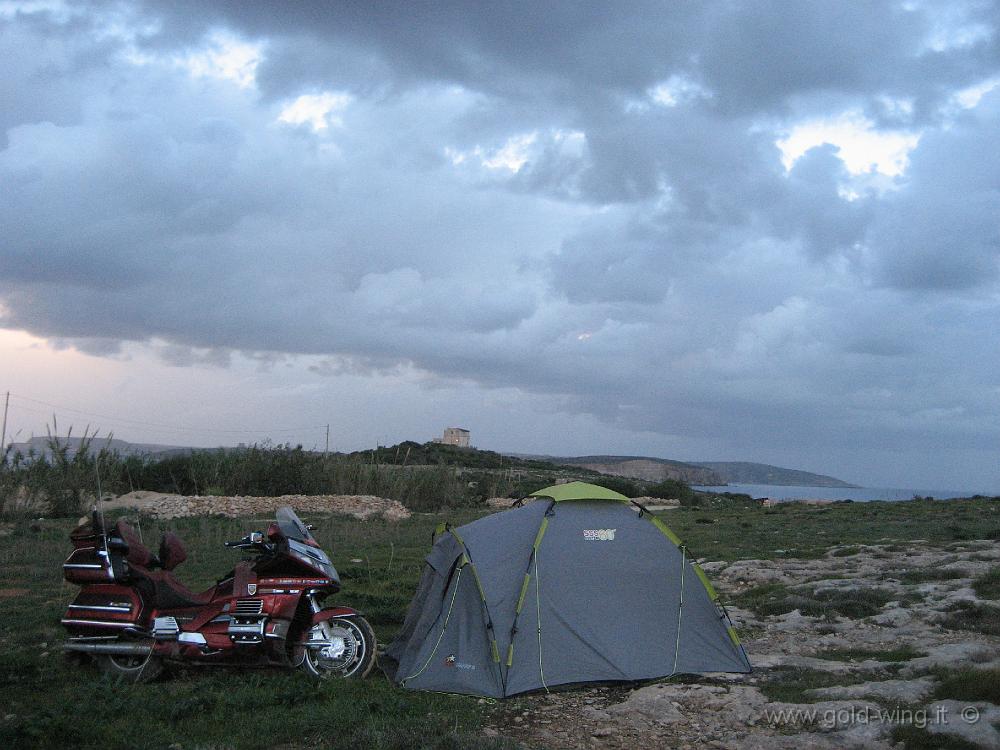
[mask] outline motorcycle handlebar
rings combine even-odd
[[[227,547],[234,548],[251,548],[261,546],[263,542],[263,534],[260,532],[252,532],[239,541],[228,541],[223,544]]]

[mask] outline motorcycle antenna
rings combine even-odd
[[[110,566],[110,555],[107,540],[107,530],[105,520],[103,504],[103,496],[100,477],[99,466],[99,461],[95,461],[95,472],[97,488],[97,500],[96,509],[100,517],[101,533],[104,540],[105,554]]]

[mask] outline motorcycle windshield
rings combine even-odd
[[[289,539],[293,539],[305,542],[310,541],[315,541],[313,537],[306,526],[296,514],[292,508],[286,506],[277,510],[276,515],[276,521],[283,534]]]

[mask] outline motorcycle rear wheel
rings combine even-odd
[[[358,616],[335,617],[314,625],[308,632],[300,667],[310,675],[320,678],[328,677],[358,679],[366,677],[371,671],[375,663],[376,653],[376,637],[370,625],[364,618]]]
[[[164,668],[161,658],[149,656],[127,655],[100,655],[98,660],[102,669],[105,673],[114,677],[119,681],[125,683],[139,683],[150,682],[160,675]]]

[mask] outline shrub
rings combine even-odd
[[[861,552],[861,548],[857,546],[848,546],[836,550],[831,553],[831,556],[836,557],[844,557],[856,555]]]
[[[955,670],[940,669],[935,671],[935,676],[939,679],[939,683],[934,692],[934,698],[939,700],[952,699],[962,701],[974,702],[983,701],[1000,705],[1000,669],[988,669],[967,668]]]
[[[644,494],[650,497],[665,499],[677,499],[683,504],[687,501],[694,499],[694,493],[690,486],[679,480],[671,479],[667,479],[659,483],[651,486],[646,489]]]
[[[979,597],[989,599],[1000,599],[1000,567],[995,567],[985,574],[975,579],[972,584],[974,589]]]
[[[886,589],[876,588],[838,589],[819,592],[810,595],[793,591],[780,584],[769,584],[752,588],[735,598],[740,605],[751,609],[760,616],[781,615],[797,609],[804,615],[831,618],[838,615],[854,619],[875,615],[882,606],[893,598],[892,592]]]
[[[894,742],[900,743],[905,750],[981,750],[981,746],[967,741],[955,735],[940,733],[933,733],[926,729],[910,724],[898,725],[892,730],[891,737]]]
[[[927,582],[949,580],[964,578],[969,576],[969,572],[961,569],[937,568],[922,568],[904,571],[900,575],[900,580],[908,584],[917,584]]]
[[[624,478],[602,476],[602,477],[589,480],[590,483],[618,492],[628,497],[637,497],[643,494],[638,488],[636,483]]]
[[[970,602],[958,602],[950,607],[948,616],[940,623],[945,627],[951,629],[967,630],[992,635],[1000,635],[1000,608],[992,606],[975,604]]]

